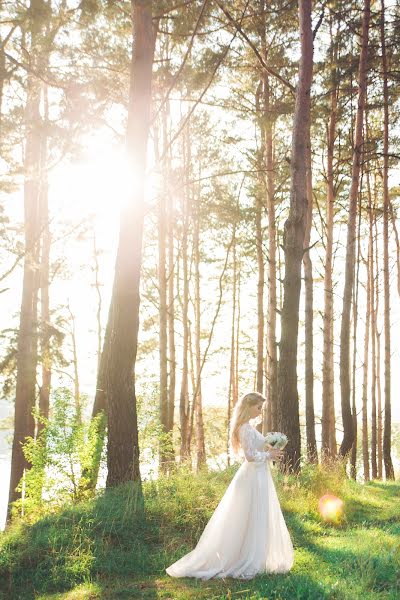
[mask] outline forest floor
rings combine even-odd
[[[135,508],[135,498],[131,487],[121,487],[70,507],[60,507],[15,524],[5,533],[0,534],[0,600],[112,600],[116,599],[229,600],[243,599],[319,600],[331,599],[355,600],[400,599],[400,483],[371,482],[364,485],[345,479],[338,468],[325,471],[307,464],[299,477],[284,476],[275,469],[274,476],[284,515],[295,546],[295,562],[291,572],[285,575],[261,575],[249,581],[179,579],[169,578],[164,568],[192,549],[237,468],[233,467],[222,472],[203,473],[196,476],[184,471],[172,477],[144,483],[145,513]],[[344,500],[344,517],[336,524],[323,522],[318,511],[318,498],[329,491]]]

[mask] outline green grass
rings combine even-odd
[[[31,519],[29,523],[20,521],[0,536],[0,598],[10,600],[145,599],[201,600],[266,599],[308,600],[331,599],[400,599],[400,483],[373,482],[363,485],[344,479],[339,467],[326,471],[307,465],[299,477],[286,477],[276,471],[274,475],[284,514],[295,545],[295,563],[291,572],[285,575],[262,575],[245,582],[231,579],[202,581],[190,578],[174,579],[165,574],[165,567],[193,548],[204,527],[234,474],[236,466],[220,473],[202,473],[196,476],[183,470],[172,478],[144,483],[146,515],[136,508],[134,489],[130,485],[102,493],[95,499]],[[318,498],[327,491],[339,495],[345,502],[344,517],[337,526],[322,522],[317,509]]]

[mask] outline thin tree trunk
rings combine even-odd
[[[50,269],[50,259],[51,237],[49,225],[48,194],[47,161],[47,140],[45,135],[42,135],[41,150],[41,165],[40,188],[40,224],[42,242],[41,246],[40,269],[40,302],[41,332],[40,345],[42,376],[42,381],[39,393],[39,413],[41,417],[48,419],[49,413],[51,378],[52,373],[51,366],[52,362],[50,342],[51,335],[50,322],[50,305],[49,301]],[[48,116],[48,104],[47,89],[45,86],[44,91],[44,100],[45,112],[44,117],[47,122]],[[37,424],[37,436],[41,432],[44,427],[44,423],[39,420]]]
[[[381,332],[377,332],[377,394],[378,398],[377,415],[377,477],[380,481],[383,477],[383,420],[382,399],[381,376]]]
[[[322,378],[322,434],[321,451],[323,459],[336,454],[336,440],[331,437],[332,427],[331,416],[334,415],[334,402],[333,387],[334,374],[332,366],[333,362],[333,338],[332,334],[333,314],[333,284],[332,280],[333,266],[333,237],[334,215],[335,192],[333,163],[336,132],[338,91],[336,79],[337,75],[336,69],[337,49],[337,44],[332,47],[333,43],[332,22],[330,27],[332,54],[332,70],[331,74],[332,86],[330,94],[330,113],[327,137],[327,188],[326,211],[326,251],[324,275],[324,305],[323,328],[323,355]]]
[[[367,289],[366,310],[365,325],[364,348],[363,375],[362,398],[362,448],[363,458],[364,480],[368,482],[370,478],[369,459],[368,436],[368,415],[367,411],[368,391],[368,371],[369,349],[370,320],[371,298],[370,264],[372,255],[371,239],[369,240],[368,249],[368,258],[366,262],[367,274]]]
[[[168,215],[167,227],[168,243],[168,309],[167,313],[168,325],[169,373],[168,408],[168,430],[171,436],[170,461],[174,461],[175,457],[175,453],[172,443],[172,434],[174,423],[175,392],[176,380],[176,360],[175,337],[175,289],[174,285],[175,277],[174,248],[174,204],[172,194],[168,193],[167,213]],[[168,159],[168,171],[170,168],[170,163]]]
[[[135,383],[135,365],[137,352],[140,296],[139,294],[144,212],[144,187],[146,160],[146,150],[149,131],[152,71],[156,35],[152,19],[152,0],[132,0],[133,48],[130,78],[130,91],[127,133],[127,148],[132,169],[135,176],[135,185],[131,187],[131,196],[121,215],[119,242],[115,268],[115,275],[110,308],[109,338],[104,340],[109,344],[109,349],[103,351],[107,358],[105,373],[105,387],[107,395],[108,425],[107,465],[108,471],[106,486],[111,487],[133,480],[140,483],[139,454]]]
[[[355,263],[355,285],[353,291],[353,346],[352,369],[352,384],[351,388],[352,392],[352,416],[354,436],[350,458],[350,473],[352,478],[356,481],[356,470],[357,448],[358,441],[357,436],[358,424],[357,419],[356,396],[356,373],[357,351],[357,338],[359,291],[359,274],[361,254],[361,243],[360,239],[361,225],[361,191],[359,194],[359,205],[358,216],[359,214],[357,233],[357,255]]]
[[[375,210],[373,210],[369,172],[367,170],[368,211],[369,217],[369,248],[371,249],[369,265],[369,272],[368,277],[370,288],[370,317],[371,339],[371,365],[372,369],[371,378],[371,467],[371,473],[372,479],[377,479],[377,420],[376,397],[377,375],[376,352],[376,337],[377,329],[376,320],[375,291],[374,244],[375,244],[373,232],[373,224],[375,216]]]
[[[192,441],[193,437],[194,425],[194,419],[196,407],[195,405],[196,393],[196,380],[194,360],[194,354],[193,349],[192,336],[191,321],[189,321],[188,326],[188,339],[189,361],[189,371],[192,394],[193,399],[189,406],[189,417],[188,440],[188,445],[189,453],[191,456]]]
[[[382,436],[383,432],[382,421],[382,399],[381,376],[381,333],[378,328],[379,303],[380,297],[380,280],[379,259],[378,230],[376,209],[377,205],[377,185],[376,176],[375,174],[374,189],[374,215],[375,237],[375,256],[376,274],[375,278],[376,292],[376,321],[375,325],[376,345],[377,352],[376,359],[376,385],[378,402],[377,409],[377,474],[377,479],[382,479],[383,471],[383,459]]]
[[[268,229],[268,291],[267,324],[266,375],[267,418],[266,431],[276,430],[277,426],[277,351],[276,328],[277,298],[276,279],[277,275],[276,262],[276,230],[275,197],[273,142],[273,126],[272,119],[269,80],[267,76],[264,94],[264,100],[266,115],[265,137],[267,182],[267,207]]]
[[[368,40],[370,16],[370,0],[365,0],[362,21],[361,46],[358,79],[358,105],[354,136],[352,176],[349,203],[349,212],[347,236],[345,272],[345,282],[343,294],[343,301],[340,342],[340,377],[342,418],[344,435],[340,448],[340,456],[346,456],[351,450],[354,440],[354,431],[350,400],[350,322],[351,300],[354,281],[355,236],[357,205],[360,172],[362,152],[363,134],[362,128],[367,84],[366,76],[367,68]]]
[[[167,347],[168,343],[167,334],[167,283],[166,260],[166,236],[167,214],[167,199],[165,191],[161,191],[158,204],[158,277],[159,299],[159,357],[160,379],[159,404],[159,411],[161,430],[161,438],[159,442],[159,461],[160,469],[165,473],[168,468],[169,455],[168,450],[169,443],[168,436],[168,380]],[[158,128],[154,126],[154,141],[156,162],[159,163],[159,143]],[[166,127],[163,122],[163,141],[166,146],[168,142],[165,136],[166,132]],[[164,171],[164,176],[166,183],[166,188],[168,188],[168,173]],[[165,115],[163,115],[163,121],[165,121]]]
[[[184,191],[182,218],[183,222],[182,227],[182,245],[181,249],[182,255],[183,277],[182,319],[183,333],[182,358],[182,374],[180,396],[180,416],[181,436],[180,459],[182,463],[190,458],[190,450],[188,442],[188,438],[190,430],[190,421],[189,423],[190,412],[188,386],[188,358],[189,342],[188,319],[189,297],[189,281],[188,248],[189,220],[189,196],[190,192],[189,185],[186,185]],[[187,180],[189,176],[187,171],[190,169],[189,148],[189,136],[187,130],[184,139],[184,148],[185,166],[187,173]]]
[[[285,463],[291,471],[297,472],[300,467],[300,452],[301,448],[299,414],[299,402],[297,386],[297,351],[301,278],[301,266],[304,249],[304,238],[307,214],[308,199],[307,194],[307,155],[310,142],[310,93],[312,78],[313,57],[311,19],[311,0],[299,0],[299,28],[301,36],[301,52],[293,129],[291,167],[292,171],[289,216],[285,223],[284,245],[285,261],[284,298],[281,319],[281,327],[280,354],[278,372],[278,403],[277,412],[279,429],[288,435],[289,440],[286,451]]]
[[[25,113],[26,137],[24,165],[24,208],[25,252],[21,308],[17,347],[17,371],[13,443],[12,448],[10,483],[7,516],[7,524],[11,519],[12,503],[21,498],[21,492],[16,489],[23,476],[25,469],[29,469],[30,465],[23,453],[22,444],[27,436],[34,437],[35,423],[32,411],[35,405],[36,372],[37,364],[37,311],[39,280],[38,266],[40,247],[40,224],[41,126],[40,104],[41,98],[41,82],[29,71],[27,81],[27,91]],[[32,60],[37,66],[41,60],[38,56],[42,25],[42,13],[44,6],[43,0],[31,0],[29,9],[30,15],[31,53]]]
[[[95,231],[93,229],[93,251],[94,271],[95,277],[94,286],[96,290],[97,298],[96,322],[97,326],[97,373],[99,372],[101,356],[102,342],[102,324],[101,320],[102,304],[101,286],[100,282],[99,273],[99,265],[97,244]]]
[[[236,225],[234,222],[232,237],[232,266],[233,270],[232,275],[232,306],[231,329],[231,348],[230,359],[229,382],[227,412],[227,465],[230,466],[229,437],[232,409],[234,405],[236,368],[235,364],[236,356],[236,351],[235,347],[236,341],[235,329],[236,325],[236,319],[237,301],[236,297],[237,287],[237,275],[236,252]]]
[[[336,428],[336,418],[334,400],[334,354],[333,347],[330,356],[330,371],[331,375],[330,384],[330,397],[329,416],[330,428],[329,432],[330,448],[330,456],[334,458],[337,457],[337,453]],[[331,339],[333,345],[334,333],[334,319],[332,319],[331,326]]]
[[[311,146],[308,150],[307,163],[307,189],[308,203],[306,229],[305,233],[304,244],[305,251],[303,257],[305,289],[305,369],[306,423],[307,457],[310,463],[318,463],[318,459],[315,428],[314,399],[314,391],[313,384],[314,380],[313,365],[313,283],[312,264],[310,254],[307,249],[310,244],[310,238],[312,222],[313,199],[312,186],[312,177]]]
[[[102,325],[101,318],[102,304],[101,285],[99,277],[99,270],[98,251],[95,232],[93,230],[93,257],[95,278],[94,285],[98,298],[96,314],[97,330],[97,380],[95,397],[89,429],[88,437],[92,447],[92,451],[91,456],[87,457],[85,463],[81,465],[81,477],[79,481],[79,488],[80,492],[94,491],[97,484],[101,458],[103,450],[106,431],[106,399],[104,379],[105,373],[105,368],[107,363],[105,352],[109,345],[104,340],[104,349],[102,353]],[[109,333],[109,321],[106,327]],[[109,336],[106,331],[105,338]]]
[[[384,0],[381,0],[381,38],[384,114],[383,166],[383,243],[384,247],[383,258],[384,290],[384,327],[385,351],[384,362],[385,368],[384,375],[385,383],[384,387],[385,399],[384,427],[383,444],[383,454],[386,479],[389,480],[394,479],[394,470],[391,455],[391,348],[390,325],[390,299],[389,276],[389,234],[388,230],[389,214],[389,191],[388,186],[389,158],[389,97],[387,75],[387,65],[385,31],[385,7]]]
[[[196,437],[196,470],[199,471],[206,463],[206,458],[204,434],[203,412],[202,405],[201,368],[201,325],[200,276],[200,223],[199,206],[194,221],[193,239],[194,251],[194,257],[195,303],[195,372],[196,374],[195,379],[194,396],[193,401],[195,405]],[[197,201],[200,202],[200,192]]]
[[[235,351],[234,374],[234,382],[232,398],[232,403],[234,407],[239,399],[239,367],[240,361],[239,357],[240,347],[240,331],[241,309],[240,295],[241,291],[240,257],[237,264],[237,281],[236,304],[237,308],[236,317],[236,330]],[[235,261],[237,260],[235,257]]]
[[[68,309],[70,317],[70,331],[72,350],[72,361],[74,373],[73,379],[74,383],[74,401],[76,413],[77,422],[81,424],[82,418],[81,409],[80,386],[79,378],[78,359],[76,337],[75,317],[72,312],[68,303]]]
[[[262,214],[263,206],[260,192],[256,196],[256,213],[255,217],[256,227],[256,244],[258,281],[257,284],[257,357],[256,380],[256,391],[262,394],[263,390],[263,373],[264,359],[263,355],[264,347],[264,274],[263,240],[262,227]]]
[[[259,116],[259,126],[261,134],[260,139],[260,147],[258,151],[259,178],[259,189],[255,196],[255,235],[258,279],[257,284],[257,353],[256,376],[256,391],[262,394],[264,385],[264,299],[265,269],[263,251],[263,237],[262,220],[264,204],[263,199],[265,181],[262,170],[264,162],[265,148],[265,138],[264,134],[265,126],[265,122],[268,117],[265,104],[265,94],[266,82],[268,75],[263,68],[256,95],[256,105]],[[261,16],[260,41],[261,51],[264,61],[266,58],[265,14],[264,5],[264,0],[261,0]]]

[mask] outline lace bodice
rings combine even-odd
[[[265,442],[264,436],[247,422],[242,424],[239,429],[239,435],[240,443],[246,459],[249,462],[265,462],[271,459],[271,453],[263,450]]]

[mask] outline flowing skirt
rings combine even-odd
[[[259,573],[284,573],[289,571],[293,565],[294,551],[291,539],[284,520],[271,473],[269,462],[249,462],[245,461],[237,471],[220,502],[206,526],[195,548],[165,570],[171,577],[194,577],[202,579],[229,577],[244,579],[250,579]]]

